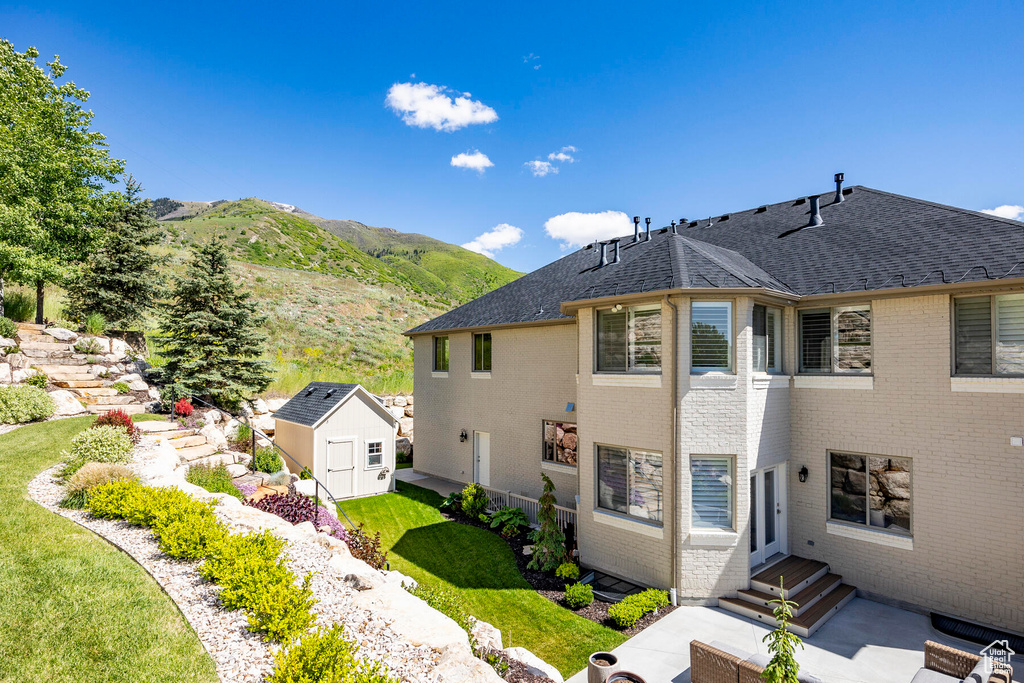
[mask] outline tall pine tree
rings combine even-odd
[[[158,339],[166,363],[163,369],[163,378],[173,398],[181,396],[197,396],[225,407],[237,407],[243,399],[265,390],[271,381],[269,364],[261,360],[266,340],[263,330],[266,320],[246,293],[237,292],[231,276],[225,244],[222,239],[216,238],[211,242],[193,247],[193,252],[184,274],[176,278],[171,301],[165,309]]]
[[[149,201],[140,197],[141,188],[134,178],[130,177],[126,181],[125,201],[115,208],[103,225],[105,237],[102,245],[89,256],[82,275],[69,289],[69,310],[73,318],[80,321],[93,312],[101,314],[113,329],[127,329],[141,324],[161,291],[162,277],[156,268],[165,260],[149,249],[161,241],[155,220],[149,215]]]

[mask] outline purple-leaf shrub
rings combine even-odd
[[[279,494],[267,495],[259,500],[244,500],[244,504],[276,515],[293,524],[314,520],[316,509],[315,501],[311,498],[297,494]]]

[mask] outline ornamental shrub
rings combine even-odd
[[[240,499],[244,497],[239,489],[235,486],[231,475],[224,464],[208,465],[199,463],[191,465],[186,474],[186,481],[192,484],[197,485],[212,493],[226,493]]]
[[[386,570],[388,553],[383,549],[380,531],[371,536],[364,530],[364,524],[360,523],[355,529],[347,530],[349,548],[353,557],[361,560],[378,570]]]
[[[460,511],[462,508],[462,496],[461,492],[452,492],[439,504],[439,508],[441,511],[450,512]]]
[[[95,337],[79,339],[74,346],[75,351],[82,354],[97,355],[103,351],[103,346]]]
[[[563,561],[566,555],[565,546],[565,538],[557,520],[557,513],[555,509],[556,499],[554,493],[555,487],[552,481],[546,474],[541,474],[544,485],[543,492],[539,499],[539,507],[538,516],[539,528],[530,533],[530,538],[534,543],[533,552],[527,568],[547,572],[556,569]]]
[[[192,415],[194,408],[188,398],[182,398],[174,403],[174,413],[178,416],[186,418]]]
[[[572,562],[563,562],[556,570],[555,574],[557,578],[563,579],[567,581],[577,581],[579,577],[580,571],[578,565]]]
[[[315,500],[300,494],[295,493],[279,494],[266,495],[258,500],[245,500],[242,504],[267,512],[274,514],[291,523],[296,524],[307,521],[314,521],[317,510]]]
[[[124,429],[117,427],[106,425],[84,430],[73,437],[70,444],[70,451],[65,451],[61,454],[65,462],[62,474],[65,478],[72,475],[88,462],[129,463],[134,445]]]
[[[517,535],[521,530],[529,527],[529,519],[520,507],[512,507],[504,506],[490,516],[490,525],[492,529],[500,526],[502,529],[500,534],[504,537],[509,537]]]
[[[33,319],[36,308],[36,302],[34,296],[26,292],[18,291],[6,293],[4,299],[4,315],[13,322],[27,322]],[[14,332],[9,335],[0,335],[14,337]]]
[[[274,654],[275,664],[273,669],[266,683],[398,683],[397,679],[389,676],[383,664],[377,660],[370,662],[357,658],[358,645],[346,634],[343,625],[334,624],[329,627],[320,627],[303,635],[300,641],[287,649],[283,649]]]
[[[486,491],[478,483],[470,483],[462,490],[462,512],[471,519],[477,519],[481,514],[485,513],[489,504],[489,500]]]
[[[84,324],[84,329],[86,333],[99,336],[105,333],[107,326],[107,320],[101,313],[91,313],[86,316]]]
[[[132,417],[126,413],[123,409],[115,409],[107,412],[98,417],[93,426],[94,428],[102,426],[113,426],[124,430],[134,444],[138,444],[141,436],[141,432],[137,425],[133,422]]]
[[[591,604],[594,599],[592,587],[588,584],[576,583],[577,584],[567,585],[565,591],[565,603],[572,609],[580,609]]]
[[[100,484],[90,489],[85,507],[94,517],[109,519],[124,519],[130,510],[140,504],[145,492],[144,487],[134,480],[122,479]]]
[[[206,512],[212,514],[212,505],[194,498],[177,488],[163,487],[143,487],[143,494],[134,505],[129,506],[124,517],[128,521],[136,525],[153,527],[159,534],[160,529],[176,521],[191,519]]]
[[[160,550],[172,557],[180,559],[200,559],[206,556],[210,548],[220,542],[227,534],[227,528],[218,521],[212,511],[207,508],[200,511],[188,512],[173,520],[155,527],[154,531],[158,537]]]
[[[33,386],[9,386],[0,388],[0,423],[7,424],[18,424],[47,418],[53,414],[56,408],[53,399],[41,389]]]
[[[628,596],[618,603],[609,607],[609,616],[618,628],[623,629],[632,627],[645,615],[653,612],[662,607],[668,606],[669,602],[668,591],[648,589],[640,593]]]
[[[122,381],[118,381],[111,385],[111,388],[116,389],[117,393],[122,395],[130,392],[131,390],[128,384]]]
[[[49,382],[49,378],[45,373],[37,372],[25,380],[25,383],[33,387],[41,389],[45,389]]]
[[[61,502],[62,507],[79,509],[83,508],[88,497],[89,490],[98,485],[114,481],[125,480],[135,480],[136,476],[131,470],[121,464],[102,463],[87,463],[67,480],[65,487],[66,497]]]
[[[10,317],[0,317],[0,337],[9,339],[13,339],[16,335],[18,330],[16,323]],[[5,299],[5,313],[8,305],[7,301]]]
[[[306,574],[300,586],[296,586],[291,580],[287,581],[266,582],[256,588],[254,601],[248,608],[248,626],[251,631],[265,634],[265,640],[287,643],[291,641],[310,628],[316,619],[311,610],[316,603],[309,585],[313,574]]]
[[[273,474],[282,470],[283,463],[275,448],[271,446],[258,448],[255,455],[254,470],[269,474]]]

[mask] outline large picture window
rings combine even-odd
[[[831,452],[829,456],[830,482],[830,519],[905,534],[911,534],[911,460],[906,458],[861,455]]]
[[[692,302],[691,307],[691,369],[695,372],[721,371],[728,372],[732,370],[732,344],[733,334],[731,302]]]
[[[954,372],[958,375],[1024,375],[1024,294],[956,298],[954,302],[954,347],[955,351]]]
[[[446,336],[434,337],[434,371],[441,372],[447,372],[449,369],[449,338]]]
[[[693,456],[691,460],[691,481],[692,515],[691,528],[734,529],[734,493],[733,458],[728,456]]]
[[[753,311],[753,369],[758,372],[777,373],[782,372],[782,328],[783,316],[782,309],[760,305],[755,305]]]
[[[543,461],[562,465],[577,466],[578,454],[578,444],[577,425],[573,423],[567,423],[551,421],[543,421]]]
[[[492,348],[492,340],[491,333],[483,333],[474,335],[473,366],[473,372],[491,372]]]
[[[661,523],[663,519],[663,486],[662,453],[609,446],[597,446],[598,472],[598,507],[642,519]]]
[[[617,311],[612,309],[597,311],[597,372],[607,372],[658,373],[661,369],[661,305],[631,307]]]
[[[801,373],[870,373],[872,357],[871,336],[871,313],[869,304],[799,312],[800,352],[799,368]]]

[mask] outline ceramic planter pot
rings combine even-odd
[[[638,675],[627,671],[620,671],[611,674],[607,679],[605,683],[646,683],[644,679]]]
[[[589,657],[588,664],[588,683],[606,683],[610,676],[619,670],[618,658],[614,654],[607,652],[595,652]]]

